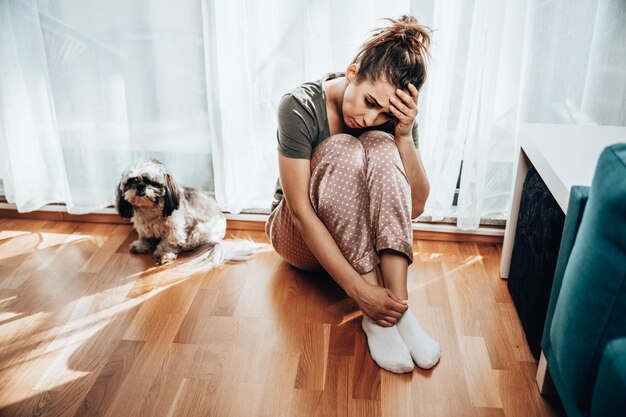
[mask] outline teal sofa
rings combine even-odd
[[[551,380],[568,416],[626,416],[626,142],[606,147],[599,158],[591,187],[572,187],[541,344],[542,352],[537,380],[541,390],[544,383]],[[546,366],[545,378],[541,370]]]

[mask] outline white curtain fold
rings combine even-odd
[[[64,163],[58,135],[55,108],[51,93],[51,86],[45,52],[44,41],[38,11],[34,2],[19,2],[1,1],[0,6],[0,148],[2,152],[0,167],[4,173],[4,191],[8,200],[15,203],[22,211],[31,211],[47,204],[63,200],[67,189],[67,181],[62,167]]]
[[[512,58],[503,55],[502,36],[507,3],[501,2],[477,1],[472,16],[472,25],[467,52],[468,57],[464,83],[461,111],[462,117],[455,135],[460,137],[457,144],[464,138],[462,160],[462,173],[457,210],[457,225],[463,229],[476,229],[485,209],[492,210],[495,215],[506,203],[506,198],[500,199],[502,207],[490,207],[486,197],[494,191],[493,187],[487,188],[488,168],[492,162],[490,152],[496,145],[494,131],[495,125],[494,120],[502,109],[496,107],[496,89],[501,62]],[[511,164],[507,164],[505,168],[511,170],[504,175],[509,175],[512,170]],[[491,171],[491,175],[501,174]]]
[[[626,3],[620,0],[571,1],[557,0],[448,0],[434,1],[412,1],[412,12],[433,28],[432,63],[426,87],[420,97],[421,150],[431,185],[431,192],[425,211],[434,221],[454,216],[460,229],[477,229],[482,218],[506,218],[513,186],[514,159],[518,140],[517,134],[520,124],[528,122],[536,123],[625,125],[626,95]],[[457,206],[452,206],[460,170],[461,171]]]
[[[237,213],[247,208],[269,210],[273,196],[273,190],[278,174],[276,142],[276,110],[282,95],[304,82],[318,79],[328,72],[345,70],[370,30],[386,24],[381,18],[408,13],[409,0],[385,2],[368,0],[297,2],[281,0],[271,0],[260,2],[246,0],[218,1],[203,0],[204,20],[204,45],[207,64],[207,97],[212,98],[211,125],[219,129],[219,134],[211,135],[216,198],[221,208],[232,213]]]
[[[202,14],[199,0],[185,0],[174,3],[154,0],[100,2],[96,0],[2,0],[0,6],[0,174],[8,201],[16,204],[19,211],[31,211],[50,203],[65,203],[69,213],[85,213],[109,206],[114,202],[114,189],[124,168],[133,160],[140,157],[154,157],[162,161],[182,184],[211,190],[213,186],[202,43]]]
[[[490,0],[450,1],[433,2],[432,13],[425,18],[433,29],[432,64],[424,94],[423,143],[422,155],[431,184],[431,194],[425,210],[435,221],[448,217],[456,217],[460,229],[476,229],[483,217],[504,218],[511,192],[517,109],[520,87],[520,72],[519,65],[522,55],[527,1],[494,1]],[[461,171],[457,207],[452,205]]]

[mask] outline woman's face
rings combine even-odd
[[[352,64],[346,73],[346,77],[348,84],[344,92],[342,107],[342,111],[344,123],[350,127],[355,129],[380,125],[393,118],[389,109],[390,104],[389,97],[396,94],[396,88],[384,80],[377,80],[373,82],[365,81],[357,82],[356,77],[356,67]]]

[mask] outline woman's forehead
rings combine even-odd
[[[396,88],[392,85],[386,81],[382,80],[377,80],[372,82],[366,81],[364,85],[363,84],[365,94],[368,94],[384,107],[388,105],[390,96],[395,96],[395,92]]]

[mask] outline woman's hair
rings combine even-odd
[[[360,65],[355,79],[360,82],[365,80],[371,82],[378,80],[382,77],[394,87],[407,90],[409,82],[419,90],[426,80],[426,58],[430,56],[428,51],[431,29],[418,23],[416,18],[404,15],[399,19],[387,18],[393,25],[375,30],[373,36],[362,46],[352,63]]]

